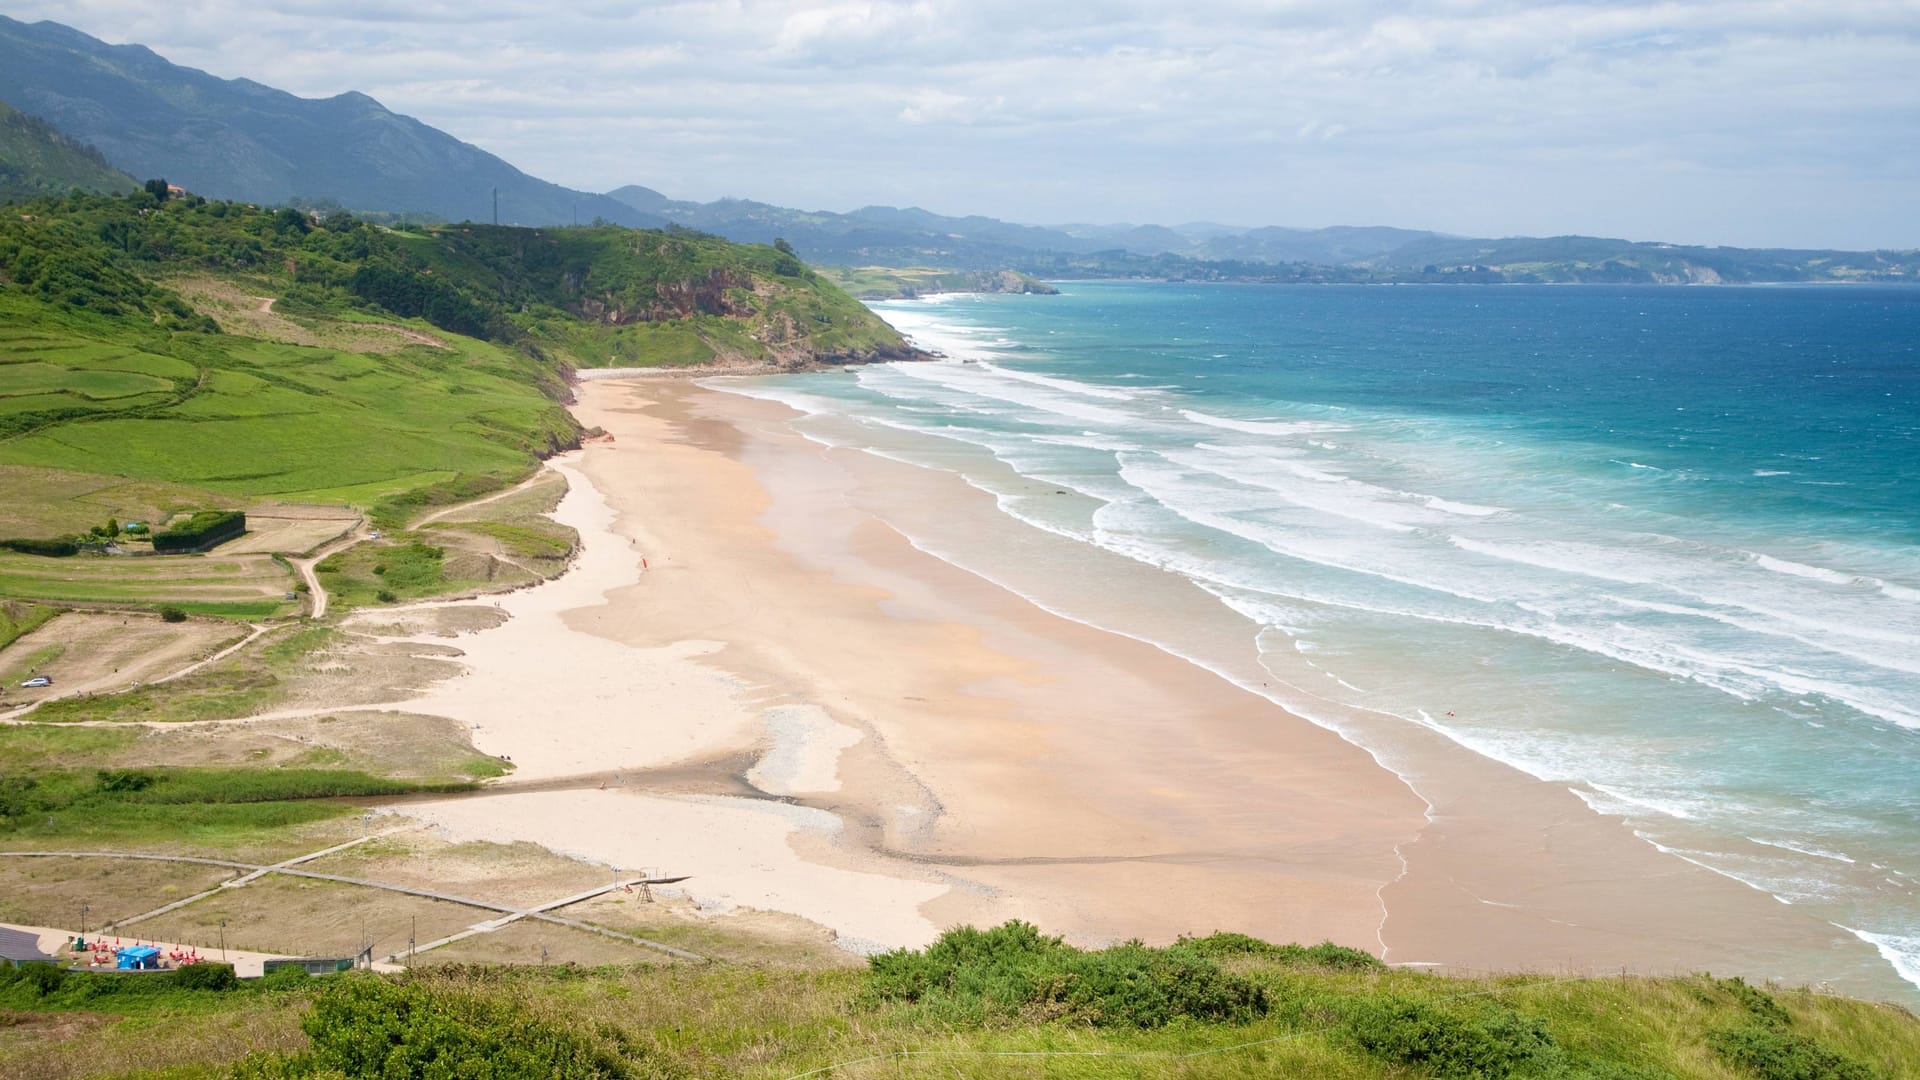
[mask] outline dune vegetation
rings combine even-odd
[[[1213,935],[1154,949],[1133,942],[1096,950],[1076,949],[1018,922],[986,931],[957,927],[928,948],[876,955],[864,969],[803,970],[729,964],[508,968],[449,965],[393,976],[354,974],[316,978],[284,971],[249,985],[223,977],[224,968],[133,978],[36,970],[0,973],[0,1012],[16,1035],[0,1035],[0,1066],[25,1080],[87,1075],[194,1077],[636,1077],[1103,1077],[1564,1078],[1568,1080],[1866,1080],[1914,1076],[1920,1057],[1920,1022],[1900,1009],[1701,976],[1660,979],[1515,975],[1470,979],[1387,969],[1366,954],[1331,946],[1275,946],[1238,935]],[[45,1018],[84,1011],[138,1021],[88,1034],[82,1047]],[[166,1029],[158,1045],[136,1032]]]

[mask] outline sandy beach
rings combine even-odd
[[[787,408],[683,382],[603,380],[580,386],[576,414],[614,436],[556,463],[572,486],[555,517],[581,531],[583,555],[561,580],[491,601],[508,619],[457,639],[466,671],[405,706],[467,721],[481,750],[511,757],[518,771],[485,796],[408,804],[455,839],[530,840],[599,863],[691,876],[686,893],[711,912],[744,907],[790,912],[830,928],[854,951],[923,944],[946,925],[1022,918],[1086,944],[1234,930],[1274,940],[1335,940],[1402,962],[1476,968],[1737,972],[1892,996],[1902,989],[1851,936],[1743,885],[1656,850],[1570,795],[1420,731],[1392,733],[1387,763],[1240,686],[1141,641],[1060,617],[914,546],[907,534],[992,518],[992,499],[952,476],[809,442],[787,427]],[[1170,620],[1204,599],[1184,579],[1131,566],[1126,606]],[[1095,552],[1049,550],[1038,538],[1033,560],[1116,558]]]

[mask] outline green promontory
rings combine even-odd
[[[143,522],[187,509],[246,509],[257,500],[377,507],[435,485],[498,487],[528,473],[539,457],[578,445],[580,429],[563,406],[573,368],[724,363],[786,369],[917,356],[890,327],[787,252],[680,231],[630,230],[614,226],[542,230],[466,225],[394,230],[341,213],[323,216],[173,195],[157,183],[124,196],[73,194],[22,203],[0,219],[0,538],[55,541],[112,517]]]

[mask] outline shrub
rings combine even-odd
[[[8,972],[12,977],[8,981],[17,986],[22,987],[37,997],[45,997],[57,992],[66,979],[67,972],[52,963],[30,962]]]
[[[1070,1014],[1101,1026],[1159,1027],[1179,1018],[1238,1022],[1252,1019],[1268,1011],[1265,991],[1250,981],[1223,973],[1214,961],[1191,951],[1175,948],[1149,948],[1136,942],[1091,953],[1071,952],[1061,968],[1064,977],[1051,978],[1035,988],[1037,1001],[1065,1005]]]
[[[136,770],[98,770],[97,775],[99,791],[113,793],[126,793],[143,791],[151,787],[156,780],[152,774]]]
[[[1757,1024],[1710,1034],[1707,1043],[1722,1058],[1762,1080],[1878,1080],[1877,1074],[1865,1065],[1823,1046],[1811,1038]]]
[[[1212,959],[1186,947],[1150,948],[1136,942],[1092,952],[1077,949],[1018,920],[986,931],[964,926],[949,930],[925,950],[897,950],[870,958],[867,992],[873,999],[921,1003],[934,1011],[977,1022],[993,1016],[1028,1014],[1073,1018],[1104,1026],[1156,1027],[1182,1017],[1199,1020],[1245,1020],[1265,1013],[1268,1004],[1264,991],[1250,981],[1223,972]]]
[[[420,982],[396,983],[373,977],[342,975],[321,992],[301,1026],[312,1041],[309,1052],[291,1057],[257,1056],[241,1063],[233,1075],[244,1080],[339,1075],[350,1077],[438,1077],[491,1080],[536,1076],[556,1080],[635,1077],[638,1071],[613,1047],[589,1034],[534,1017],[510,1002],[442,989],[432,989]]]
[[[1384,967],[1381,961],[1366,951],[1334,944],[1329,940],[1309,947],[1296,944],[1276,945],[1241,933],[1218,932],[1202,938],[1181,937],[1178,944],[1201,955],[1216,958],[1235,956],[1256,956],[1274,959],[1292,966],[1328,968],[1339,970],[1364,970]]]
[[[1771,1027],[1784,1026],[1790,1022],[1790,1016],[1770,995],[1748,984],[1740,976],[1716,981],[1715,985],[1726,992],[1762,1025]]]
[[[184,610],[176,606],[166,605],[159,608],[159,613],[164,622],[177,623],[186,621],[188,617]]]
[[[232,965],[218,963],[196,963],[179,968],[171,974],[174,985],[187,989],[214,991],[227,991],[239,986],[239,981]]]
[[[1541,1021],[1495,1006],[1476,1017],[1450,1011],[1422,1000],[1392,995],[1382,995],[1361,1000],[1349,1010],[1348,1031],[1365,1050],[1393,1064],[1423,1067],[1436,1076],[1497,1079],[1516,1073],[1552,1072],[1562,1058]]]

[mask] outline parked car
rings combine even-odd
[[[52,681],[49,676],[41,675],[29,679],[20,684],[22,688],[33,688],[46,687],[52,685]]]

